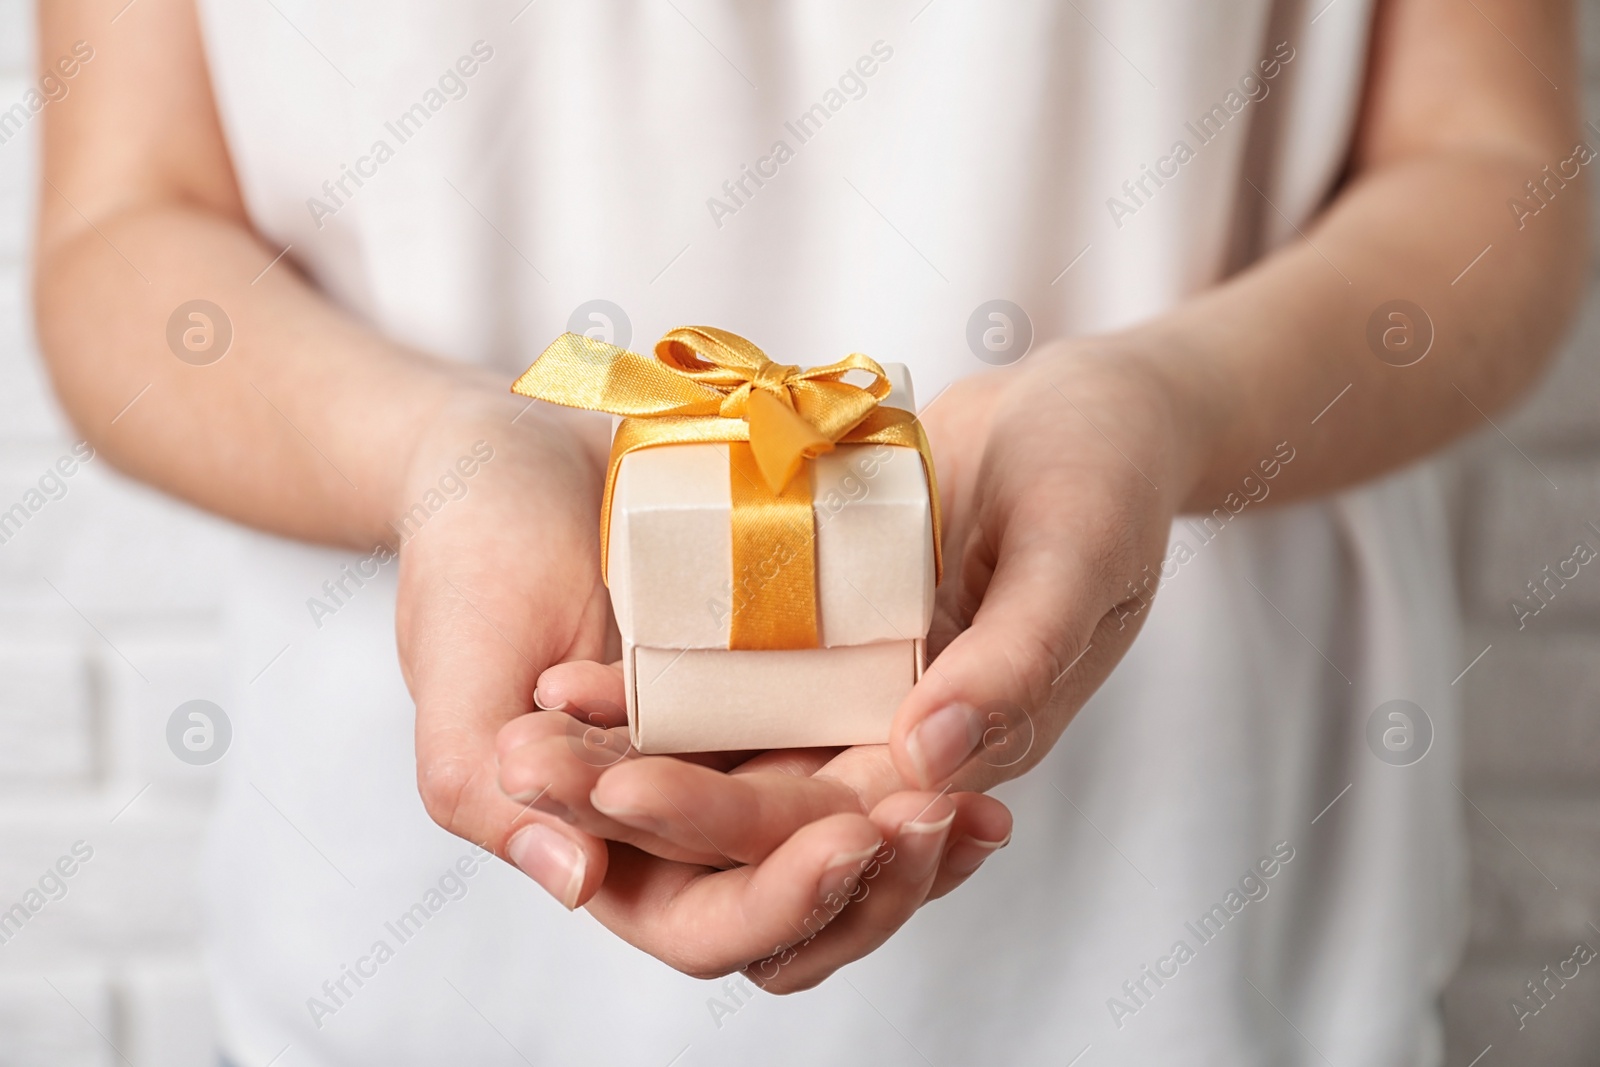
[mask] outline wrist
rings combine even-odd
[[[1112,410],[1127,412],[1126,426],[1119,438],[1115,427],[1095,427],[1127,455],[1138,454],[1140,468],[1175,513],[1191,507],[1197,494],[1203,494],[1219,437],[1219,409],[1202,368],[1182,348],[1132,332],[1064,341],[1043,349],[1034,365],[1051,384],[1027,383],[1024,388],[1058,388],[1068,396],[1080,393],[1103,398]]]
[[[377,517],[379,541],[397,547],[408,539],[422,508],[432,513],[456,496],[465,496],[478,472],[493,461],[496,471],[492,479],[498,483],[509,477],[528,483],[556,477],[558,471],[572,474],[580,485],[597,485],[604,476],[610,437],[608,417],[516,397],[498,380],[463,381],[445,392],[434,412],[412,438],[400,466],[402,473]]]

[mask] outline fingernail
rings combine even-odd
[[[929,821],[911,821],[902,825],[896,839],[896,860],[905,864],[908,877],[912,880],[919,880],[931,875],[939,861],[945,835],[953,821],[955,813],[952,805],[950,812],[941,819]]]
[[[538,709],[544,711],[557,711],[564,710],[567,705],[566,701],[558,704],[552,704],[548,702],[547,698],[542,697],[539,689],[536,687],[533,696],[533,702]]]
[[[832,857],[825,866],[825,871],[819,883],[819,900],[826,901],[831,897],[846,896],[853,892],[867,863],[882,847],[882,841],[856,852],[841,853]]]
[[[667,828],[664,822],[652,815],[632,809],[607,805],[598,799],[596,789],[590,793],[590,802],[593,808],[601,814],[631,828],[661,836],[665,836]]]
[[[982,741],[984,730],[983,721],[976,708],[966,704],[957,703],[949,705],[933,713],[912,730],[907,739],[907,751],[921,779],[921,786],[928,788],[951,777],[976,750]]]
[[[1011,838],[1009,834],[1002,841],[987,841],[967,836],[952,845],[945,859],[945,865],[950,872],[958,876],[966,876],[974,872],[995,852],[1009,844]]]
[[[580,847],[559,832],[535,822],[521,830],[508,842],[507,851],[515,865],[541,886],[570,911],[576,907],[586,868],[586,859]]]
[[[903,823],[900,831],[902,835],[907,834],[922,835],[942,832],[947,829],[953,821],[955,813],[953,809],[941,818],[929,820],[919,816],[917,820]]]

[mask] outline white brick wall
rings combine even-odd
[[[214,1067],[213,1030],[198,951],[197,863],[213,772],[179,763],[164,746],[165,719],[180,702],[200,696],[227,705],[215,633],[219,593],[229,565],[232,538],[223,526],[116,477],[98,459],[69,479],[67,496],[48,504],[0,549],[0,913],[19,901],[80,839],[95,851],[65,882],[65,895],[46,904],[0,946],[0,1067],[106,1067],[131,1061],[145,1067]],[[74,444],[33,352],[25,276],[37,136],[38,119],[26,134],[0,146],[0,508],[8,507]],[[0,0],[0,101],[14,102],[28,82],[32,0]]]
[[[1570,1067],[1600,1063],[1600,972],[1589,966],[1521,1029],[1509,1003],[1546,966],[1567,959],[1579,939],[1600,950],[1600,726],[1600,564],[1589,565],[1520,631],[1510,604],[1545,567],[1568,557],[1588,521],[1600,520],[1600,274],[1593,273],[1585,310],[1550,378],[1514,416],[1497,422],[1528,459],[1487,428],[1457,450],[1460,496],[1456,534],[1462,600],[1468,619],[1464,664],[1488,645],[1493,647],[1461,682],[1466,708],[1463,788],[1477,806],[1465,810],[1472,839],[1472,939],[1466,962],[1446,995],[1450,1065],[1464,1067],[1492,1045],[1478,1067],[1518,1064]],[[1583,3],[1587,115],[1600,117],[1600,7]],[[1600,185],[1590,189],[1600,206]]]
[[[178,763],[164,747],[165,718],[182,701],[202,696],[227,706],[214,618],[231,557],[230,537],[221,525],[118,478],[97,461],[71,480],[69,496],[45,508],[0,551],[0,910],[21,898],[80,839],[95,853],[67,882],[67,896],[46,906],[0,949],[0,1067],[99,1067],[125,1061],[165,1067],[210,1067],[212,1030],[198,955],[195,869],[213,773]],[[1584,523],[1600,513],[1600,294],[1597,280],[1585,315],[1551,381],[1502,428],[1561,489],[1556,491],[1492,430],[1458,448],[1458,548],[1470,640],[1461,661],[1494,646],[1460,683],[1468,705],[1464,787],[1473,835],[1472,949],[1447,998],[1451,1065],[1465,1065],[1493,1044],[1481,1064],[1591,1065],[1600,1046],[1600,974],[1588,970],[1520,1032],[1507,1003],[1544,965],[1566,958],[1580,937],[1599,947],[1600,859],[1600,572],[1586,572],[1520,633],[1508,604],[1544,566],[1565,557]],[[37,365],[25,309],[25,247],[30,211],[35,130],[0,147],[0,500],[8,505],[73,443]],[[27,82],[30,0],[0,0],[0,100],[14,100]],[[1590,114],[1600,115],[1600,11],[1585,10]]]

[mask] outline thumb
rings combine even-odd
[[[428,814],[444,829],[474,842],[518,867],[570,910],[590,898],[604,879],[609,853],[604,843],[541,808],[539,795],[527,803],[512,800],[499,789],[495,739],[502,725],[528,712],[539,664],[553,656],[525,617],[512,614],[478,583],[453,581],[441,574],[419,579],[397,620],[403,657],[416,708],[415,743],[419,791]]]
[[[1143,616],[1141,600],[1115,603],[1110,568],[1092,568],[1059,537],[1033,537],[1025,544],[1002,550],[972,623],[936,657],[896,714],[890,737],[890,751],[901,776],[921,789],[939,788],[972,761],[972,786],[979,789],[1016,776],[1042,758],[1074,712],[1103,679],[1131,641]],[[963,563],[965,582],[987,570],[979,532]]]

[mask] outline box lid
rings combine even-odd
[[[609,581],[613,607],[623,638],[636,646],[676,649],[727,648],[732,607],[729,458],[725,444],[697,444],[641,449],[625,457],[618,471],[611,514]],[[827,648],[925,637],[933,611],[934,571],[930,500],[920,458],[913,448],[866,444],[841,446],[807,464],[813,488],[820,643]],[[894,389],[885,405],[914,411],[908,370],[903,364],[884,364]]]

